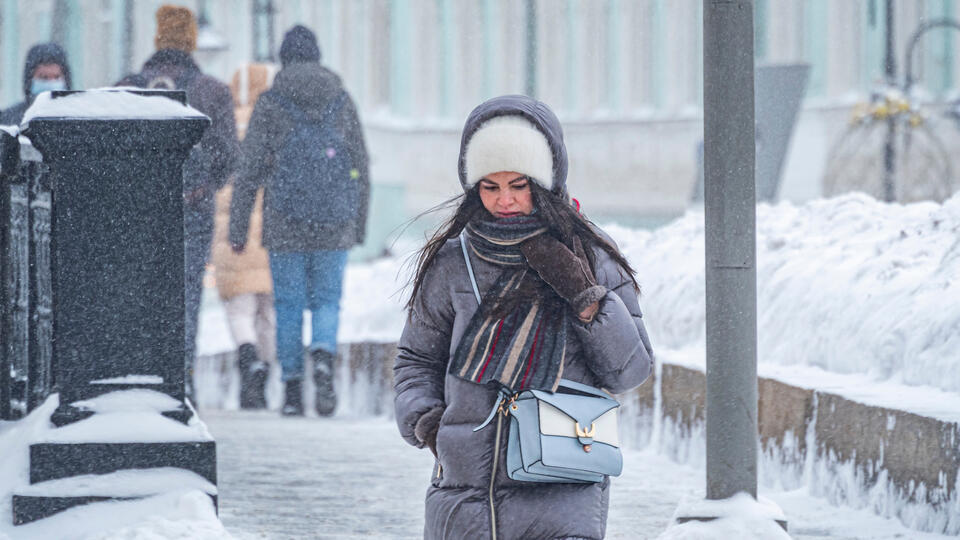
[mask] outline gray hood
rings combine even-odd
[[[313,116],[318,116],[322,115],[330,101],[342,93],[343,89],[340,77],[316,62],[303,62],[291,64],[280,70],[275,77],[271,91],[292,101],[307,114]]]
[[[554,187],[552,191],[562,198],[567,199],[566,183],[568,166],[567,153],[563,139],[563,133],[560,121],[547,105],[533,98],[522,95],[504,95],[487,100],[476,107],[467,118],[462,133],[458,168],[461,185],[467,190],[466,167],[465,159],[467,146],[474,133],[487,121],[495,117],[517,115],[524,117],[543,133],[547,140],[553,156]]]

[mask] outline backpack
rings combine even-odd
[[[358,214],[361,198],[359,181],[350,150],[338,121],[339,113],[346,98],[346,92],[341,92],[340,96],[332,100],[320,120],[309,117],[288,98],[275,94],[279,103],[291,116],[294,126],[277,153],[271,178],[267,185],[266,194],[270,210],[293,220],[335,226],[344,225],[354,220]]]

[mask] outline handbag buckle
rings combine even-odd
[[[575,422],[575,428],[577,436],[583,438],[593,438],[596,431],[596,427],[595,423],[591,423],[589,430],[585,430],[581,428],[578,422]]]

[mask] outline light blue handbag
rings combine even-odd
[[[556,392],[537,390],[526,390],[514,395],[502,390],[487,419],[473,430],[477,431],[487,426],[500,412],[510,417],[506,457],[507,474],[510,478],[519,481],[547,483],[590,483],[603,481],[604,476],[618,476],[622,470],[622,454],[620,448],[618,420],[617,414],[620,404],[603,390],[561,378]],[[480,296],[465,245],[465,239],[461,238],[463,252],[474,291],[479,304]]]

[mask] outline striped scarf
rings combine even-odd
[[[466,227],[470,250],[474,256],[505,268],[493,287],[484,294],[482,303],[465,330],[450,365],[450,373],[462,379],[481,384],[493,381],[513,392],[529,389],[555,390],[562,374],[564,360],[569,310],[563,300],[553,293],[527,265],[519,249],[520,243],[547,230],[535,216],[523,217],[473,222]],[[506,314],[499,308],[508,297],[535,286],[541,293],[519,301]]]

